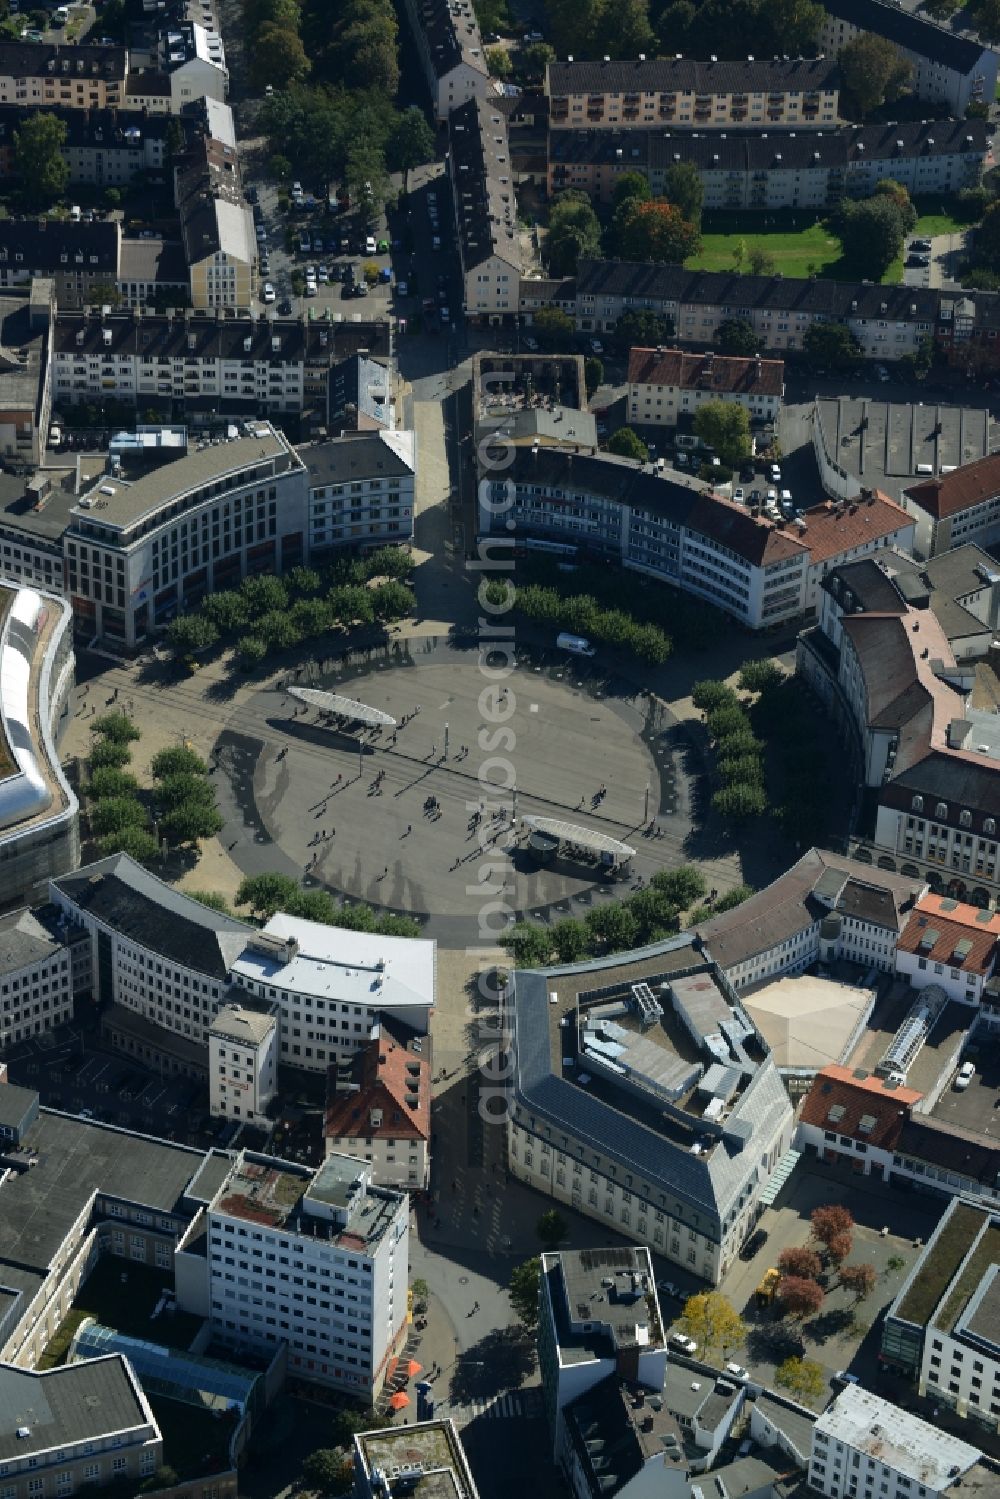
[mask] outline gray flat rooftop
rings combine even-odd
[[[867,486],[880,489],[897,502],[901,493],[920,473],[920,465],[930,464],[935,475],[945,466],[961,466],[990,453],[990,419],[988,410],[929,403],[916,405],[843,397],[819,400],[816,405],[826,439],[827,452],[841,468]]]
[[[1000,1345],[1000,1272],[996,1258],[986,1268],[984,1281],[978,1291],[974,1291],[965,1316],[963,1328],[975,1337],[992,1344],[995,1349]],[[997,1255],[997,1243],[994,1237],[991,1242],[992,1254]]]
[[[72,513],[78,526],[94,524],[126,529],[173,499],[200,485],[224,478],[228,474],[251,467],[256,459],[269,463],[287,453],[291,462],[290,450],[282,434],[261,421],[255,435],[204,445],[200,451],[196,448],[174,462],[155,467],[132,484],[120,479],[105,478],[89,492],[94,502],[90,507],[77,506]]]
[[[0,1125],[11,1127],[20,1124],[33,1101],[37,1101],[38,1096],[35,1090],[13,1084],[0,1085]]]
[[[643,1246],[565,1251],[543,1256],[543,1267],[556,1317],[556,1333],[563,1365],[612,1357],[617,1348],[662,1346],[662,1322],[658,1337],[651,1324],[645,1296],[656,1294],[649,1251]],[[593,1331],[576,1330],[572,1324],[592,1323]],[[648,1336],[636,1333],[640,1324],[648,1329]]]
[[[39,475],[52,479],[53,489],[39,502],[26,492],[26,478],[0,473],[0,526],[8,526],[50,543],[58,542],[69,525],[78,498],[73,492],[71,471],[61,470],[39,470]],[[86,480],[95,480],[104,470],[103,458],[81,461],[81,468]]]
[[[202,1151],[142,1137],[123,1130],[44,1110],[24,1137],[23,1148],[38,1155],[32,1170],[10,1175],[0,1188],[0,1279],[9,1283],[13,1266],[44,1272],[61,1247],[69,1229],[96,1193],[130,1202],[163,1213],[173,1213],[203,1158]]]
[[[923,1047],[908,1070],[906,1086],[924,1094],[929,1093],[938,1080],[961,1035],[969,1031],[976,1016],[970,1007],[952,1000],[944,1009]],[[893,985],[890,995],[878,1004],[869,1025],[847,1064],[853,1068],[863,1068],[872,1073],[904,1020],[914,999],[914,992],[908,984],[898,983]]]
[[[389,1473],[395,1467],[418,1465],[425,1471],[415,1483],[409,1478],[399,1491],[417,1499],[459,1499],[468,1493],[469,1482],[467,1464],[461,1443],[450,1421],[431,1421],[359,1434],[356,1440],[369,1472],[377,1468]]]
[[[32,1454],[147,1427],[150,1421],[144,1412],[123,1358],[117,1355],[70,1364],[40,1374],[5,1365],[0,1371],[0,1460],[26,1459]],[[27,1429],[29,1435],[21,1437],[17,1432]]]

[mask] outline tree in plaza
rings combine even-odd
[[[88,788],[90,796],[96,799],[125,796],[133,796],[139,791],[139,783],[133,775],[121,769],[111,766],[102,766],[92,771]]]
[[[650,882],[651,888],[661,893],[679,909],[685,909],[705,895],[707,888],[707,883],[702,872],[693,866],[686,865],[670,871],[660,871],[653,876]]]
[[[813,322],[803,336],[803,352],[815,367],[844,371],[857,367],[863,356],[861,345],[851,330],[841,324]]]
[[[807,1246],[792,1246],[780,1252],[778,1259],[778,1267],[784,1276],[818,1281],[822,1268],[820,1257],[815,1251]]]
[[[167,811],[183,805],[215,806],[215,792],[213,783],[206,777],[181,772],[163,777],[158,781],[155,792],[158,808]]]
[[[302,1473],[307,1485],[325,1496],[343,1496],[353,1492],[355,1485],[354,1467],[352,1461],[341,1451],[334,1449],[318,1449],[307,1455],[302,1464]]]
[[[98,839],[97,847],[100,854],[104,857],[117,853],[124,853],[142,863],[149,863],[159,854],[159,844],[153,833],[146,827],[139,824],[130,824],[105,834]]]
[[[524,1262],[512,1270],[508,1291],[511,1304],[515,1314],[525,1327],[531,1329],[537,1324],[541,1266],[540,1258],[536,1257]]]
[[[612,203],[615,210],[628,200],[649,201],[652,197],[652,191],[647,176],[639,170],[630,170],[621,174],[615,181]]]
[[[867,1264],[860,1264],[850,1265],[842,1264],[838,1272],[840,1284],[848,1290],[853,1292],[858,1302],[862,1301],[874,1290],[877,1278],[874,1266]]]
[[[240,667],[246,671],[251,671],[260,666],[266,657],[268,649],[267,642],[258,634],[244,636],[241,640],[238,647],[236,658]]]
[[[432,160],[435,147],[434,133],[422,109],[414,104],[402,112],[394,127],[386,148],[387,163],[391,169],[403,173],[403,192],[408,192],[408,180],[410,171]]]
[[[551,349],[568,346],[575,334],[575,324],[572,317],[560,308],[548,307],[540,309],[533,314],[532,327],[543,347]]]
[[[102,798],[90,811],[91,824],[98,835],[116,833],[125,827],[146,826],[147,814],[141,803],[133,795]]]
[[[121,769],[131,761],[131,752],[126,743],[109,739],[99,739],[93,746],[89,758],[89,762],[92,772],[105,768]]]
[[[662,199],[678,208],[684,220],[696,228],[700,228],[704,191],[701,178],[695,166],[689,162],[677,162],[668,167],[663,175],[661,194]]]
[[[214,623],[220,632],[227,634],[243,628],[251,615],[251,607],[248,597],[238,590],[222,590],[207,597],[198,612]]]
[[[277,911],[285,909],[289,900],[294,898],[301,888],[293,877],[274,872],[244,878],[238,888],[235,899],[236,906],[249,906],[254,916],[263,921],[269,920]]]
[[[574,189],[558,196],[553,202],[549,216],[549,225],[543,248],[546,265],[552,276],[571,276],[576,270],[578,259],[599,254],[601,238],[601,226],[588,196]]]
[[[193,613],[178,615],[169,624],[167,630],[167,639],[170,646],[179,654],[206,649],[215,645],[219,639],[219,630],[213,622],[199,610]]]
[[[767,807],[766,795],[761,785],[744,782],[722,787],[712,795],[712,808],[721,815],[725,821],[740,824],[755,816],[761,816]]]
[[[777,662],[768,658],[747,661],[740,670],[738,681],[741,690],[758,693],[762,692],[784,680],[784,674]]]
[[[286,585],[279,579],[268,573],[245,578],[240,587],[240,594],[251,618],[273,611],[286,609],[289,601]]]
[[[694,430],[698,437],[713,449],[722,462],[732,467],[738,465],[751,455],[752,448],[749,411],[737,402],[719,401],[706,401],[695,413]]]
[[[723,681],[712,679],[704,679],[694,682],[692,689],[692,700],[695,707],[702,712],[711,712],[720,707],[737,703],[733,688]]]
[[[848,1208],[841,1204],[827,1204],[816,1207],[811,1214],[811,1236],[827,1249],[833,1240],[845,1235],[851,1236],[854,1226],[853,1216]]]
[[[174,745],[157,752],[151,763],[151,772],[155,780],[177,775],[198,776],[205,776],[209,773],[207,763],[192,749],[186,745]]]
[[[384,1423],[374,1410],[361,1411],[350,1407],[342,1407],[331,1413],[330,1435],[338,1446],[349,1446],[355,1435],[376,1429]]]
[[[684,1331],[697,1342],[700,1354],[710,1362],[715,1353],[724,1356],[734,1347],[743,1342],[747,1331],[744,1322],[727,1298],[717,1291],[697,1293],[686,1301],[681,1320]]]
[[[701,243],[697,228],[685,219],[678,205],[655,199],[645,202],[632,199],[624,203],[614,218],[614,234],[618,256],[627,260],[672,263],[680,264],[690,255],[697,253]]]
[[[850,1255],[853,1245],[853,1238],[851,1232],[842,1232],[832,1236],[825,1245],[826,1254],[829,1260],[838,1266]]]
[[[572,917],[565,917],[553,926],[551,934],[553,943],[558,961],[564,963],[576,962],[589,952],[591,943],[590,934],[582,921]]]
[[[637,435],[632,428],[625,426],[616,430],[609,439],[607,446],[608,452],[616,455],[634,459],[639,462],[645,462],[648,457],[648,451],[646,446]]]
[[[291,83],[302,80],[310,72],[310,63],[301,38],[295,30],[270,22],[262,26],[257,35],[251,69],[254,86],[262,92],[269,84],[276,89],[284,89]]]
[[[749,320],[745,318],[734,317],[723,320],[717,327],[714,343],[720,353],[730,356],[750,357],[758,353],[762,346],[762,342],[755,333]]]
[[[819,1399],[826,1387],[826,1379],[822,1366],[814,1360],[792,1356],[784,1360],[778,1367],[775,1374],[775,1383],[785,1389],[798,1400],[812,1403]]]
[[[618,318],[615,328],[615,336],[627,345],[634,347],[655,347],[665,343],[674,336],[674,328],[672,320],[664,315],[642,310],[630,310]]]
[[[49,113],[39,111],[30,115],[14,134],[14,165],[26,200],[34,206],[47,206],[62,197],[69,179],[69,166],[62,153],[67,137],[67,127],[64,121]]]
[[[556,1250],[561,1242],[567,1237],[569,1231],[567,1222],[563,1215],[553,1208],[542,1214],[536,1225],[536,1233],[545,1248],[550,1251]]]
[[[549,929],[536,924],[522,922],[514,925],[501,934],[498,944],[510,953],[515,965],[519,967],[539,967],[548,963],[552,949],[552,941]]]
[[[635,918],[623,902],[615,902],[588,910],[585,920],[588,927],[605,952],[610,953],[624,950],[634,945],[636,928]]]
[[[912,64],[906,60],[892,42],[871,32],[861,32],[841,49],[838,59],[842,76],[842,89],[850,98],[858,115],[863,119],[882,104],[897,99],[908,83],[912,73]]]
[[[186,889],[185,894],[208,908],[225,915],[233,915],[231,907],[227,899],[220,893],[215,891]]]
[[[132,719],[123,712],[117,711],[102,715],[94,720],[90,726],[91,733],[103,739],[123,744],[137,740],[141,737],[139,729]]]
[[[822,1305],[824,1298],[823,1290],[816,1280],[796,1275],[783,1275],[777,1287],[777,1298],[784,1312],[800,1320],[817,1312]]]
[[[169,841],[176,844],[194,843],[214,835],[221,831],[224,821],[214,805],[193,799],[180,803],[167,813],[162,820],[161,826]]]

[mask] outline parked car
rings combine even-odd
[[[273,285],[269,282],[265,282],[262,291],[262,299],[265,304],[270,304],[276,302],[276,293]]]
[[[408,284],[406,280],[402,280],[396,282],[396,295],[403,298],[407,297],[409,293]]]
[[[305,284],[305,295],[308,297],[316,297],[318,294],[318,286],[316,280],[307,280]]]
[[[832,1383],[842,1385],[859,1385],[860,1381],[858,1376],[846,1371],[838,1371],[832,1377]]]
[[[389,241],[385,238],[380,238],[377,242],[377,253],[382,254],[387,254],[389,251]]]
[[[292,312],[292,305],[290,300],[285,297],[278,306],[278,312],[284,316],[289,316]]]
[[[597,356],[602,355],[604,351],[602,342],[598,339],[590,339],[590,349],[593,355]]]
[[[737,486],[732,492],[732,498],[735,504],[744,504],[746,496],[745,491],[742,487]]]
[[[925,268],[930,266],[930,255],[923,253],[911,253],[907,255],[906,266],[912,268]]]
[[[910,241],[909,250],[929,253],[932,249],[932,241],[928,238],[917,238]]]
[[[364,253],[368,255],[373,255],[377,253],[377,244],[374,235],[367,235],[365,239],[365,249]]]
[[[689,1356],[692,1356],[697,1353],[698,1346],[695,1340],[682,1333],[676,1332],[669,1337],[669,1344]]]
[[[675,1283],[669,1280],[662,1280],[657,1283],[657,1288],[661,1295],[666,1295],[679,1300],[685,1299],[683,1294]]]
[[[300,199],[303,195],[303,189],[301,181],[295,179],[291,186],[291,195],[293,199]]]
[[[887,369],[884,365],[878,364],[874,366],[874,373],[880,383],[888,383],[891,378]]]
[[[953,1086],[956,1091],[964,1091],[968,1088],[975,1073],[975,1065],[970,1061],[966,1061],[959,1069],[955,1077]]]
[[[782,476],[780,467],[777,463],[770,466],[770,483],[778,488],[781,484]]]
[[[322,283],[329,283],[329,268],[325,263],[318,266],[318,280]]]
[[[739,1252],[740,1259],[746,1262],[751,1261],[767,1241],[768,1236],[767,1231],[762,1228],[757,1228],[745,1241]]]
[[[536,352],[538,349],[538,340],[531,336],[526,336],[523,340],[524,345],[527,350],[531,352]]]
[[[744,1367],[734,1362],[728,1362],[724,1368],[724,1373],[734,1379],[744,1381],[749,1378],[749,1373]]]

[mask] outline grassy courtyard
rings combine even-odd
[[[772,258],[776,274],[792,278],[822,277],[843,280],[856,280],[856,271],[843,257],[841,242],[828,220],[818,219],[814,211],[783,211],[757,215],[718,211],[704,214],[701,251],[684,262],[689,269],[732,270],[738,268],[733,252],[743,245],[742,273],[748,273],[750,253],[757,248]],[[913,236],[922,237],[958,233],[967,227],[954,218],[939,201],[916,203],[919,215]],[[886,284],[900,283],[903,275],[903,256],[897,257],[882,279]],[[760,228],[747,233],[747,224],[760,224]]]

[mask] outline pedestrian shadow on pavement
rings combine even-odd
[[[496,1394],[519,1387],[535,1371],[536,1351],[533,1337],[524,1327],[511,1325],[505,1328],[492,1330],[459,1356],[449,1382],[449,1402],[454,1405],[467,1404],[477,1399],[491,1398]]]

